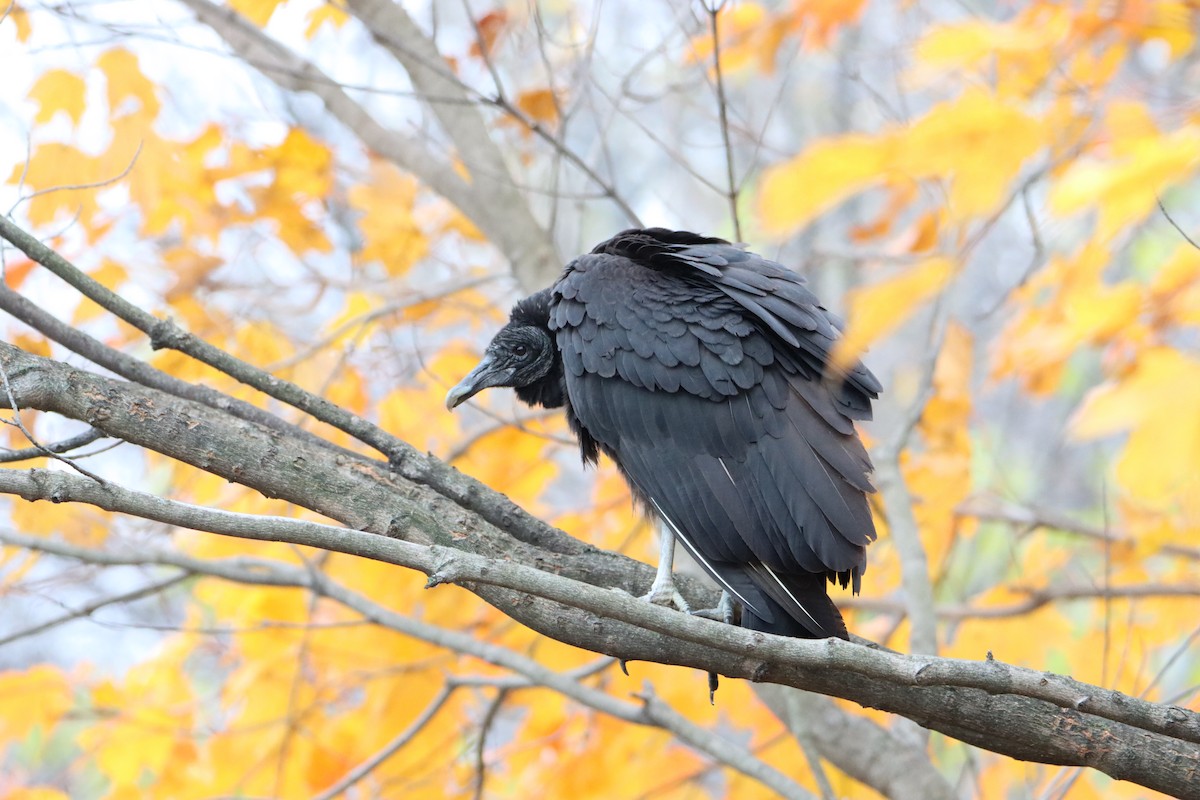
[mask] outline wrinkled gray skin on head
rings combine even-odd
[[[520,399],[529,404],[553,408],[563,405],[562,371],[561,360],[547,324],[548,316],[526,314],[530,300],[541,299],[536,295],[518,304],[509,323],[502,328],[490,342],[480,363],[447,393],[446,408],[453,409],[484,389],[495,387],[510,387],[516,389]]]

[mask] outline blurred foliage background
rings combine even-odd
[[[237,0],[16,2],[0,16],[0,207],[110,288],[217,345],[334,401],[495,487],[543,518],[594,544],[653,561],[657,544],[610,463],[584,473],[563,421],[491,392],[464,413],[446,414],[441,401],[519,296],[550,282],[567,259],[626,226],[661,225],[735,238],[805,274],[828,305],[849,317],[847,352],[861,353],[888,389],[865,432],[879,467],[879,539],[859,598],[834,592],[852,631],[901,650],[1010,662],[1197,709],[1200,690],[1200,247],[1200,103],[1200,4],[1149,0],[1049,2],[727,2],[718,9],[672,2],[430,2]],[[753,798],[770,794],[747,776],[701,757],[663,730],[634,726],[535,685],[510,686],[504,671],[421,637],[399,635],[305,592],[200,578],[172,582],[153,564],[106,567],[6,545],[0,560],[0,794],[18,800],[325,796],[417,720],[413,735],[347,790],[345,797]],[[815,792],[875,798],[875,790],[808,752],[744,682],[726,681],[710,707],[702,675],[650,664],[631,664],[631,679],[594,655],[536,636],[456,587],[423,592],[424,577],[360,559],[186,532],[85,507],[3,500],[3,529],[124,555],[166,549],[204,560],[247,554],[318,567],[376,601],[436,628],[466,631],[624,699],[646,687],[688,718],[738,741]],[[1086,771],[1018,763],[934,735],[928,756],[961,796],[993,798],[1142,798],[1147,791]],[[10,249],[4,252],[5,284],[68,323],[178,376],[274,409],[271,401],[177,353],[152,353],[145,339]],[[147,451],[99,448],[86,465],[117,482],[232,511],[303,516],[307,513]],[[77,364],[80,358],[4,316],[5,340]],[[78,423],[25,411],[21,421],[45,443],[78,433]],[[892,727],[891,718],[846,705],[843,711]],[[28,446],[19,428],[6,427],[7,448]]]

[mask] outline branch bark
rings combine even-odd
[[[0,344],[0,360],[18,405],[62,414],[122,438],[338,520],[346,529],[281,518],[251,518],[167,501],[59,471],[0,471],[0,491],[58,502],[81,502],[202,530],[321,547],[419,570],[430,576],[430,584],[460,583],[518,621],[560,641],[627,660],[651,660],[816,691],[899,714],[954,738],[1023,760],[1094,767],[1110,775],[1182,797],[1200,797],[1200,715],[1186,709],[1150,703],[1058,676],[1001,664],[903,655],[840,640],[816,642],[782,639],[686,616],[633,599],[653,578],[649,566],[583,544],[559,532],[521,541],[434,489],[376,463],[342,457],[316,445],[150,389],[107,379]],[[685,579],[682,587],[689,600],[712,599],[711,591]]]

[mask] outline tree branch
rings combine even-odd
[[[430,584],[460,583],[519,621],[558,640],[627,660],[650,660],[809,689],[897,713],[961,740],[1025,760],[1095,767],[1115,777],[1189,797],[1200,793],[1187,776],[1200,774],[1200,715],[1182,708],[1152,704],[1062,677],[1000,664],[900,655],[838,640],[813,642],[783,639],[689,617],[629,597],[650,583],[650,567],[585,546],[558,532],[544,541],[554,549],[514,539],[433,491],[363,462],[340,462],[329,452],[148,389],[107,380],[0,344],[0,355],[20,404],[82,419],[110,433],[319,512],[369,533],[279,518],[250,518],[139,495],[63,473],[0,471],[0,490],[26,497],[85,502],[175,524],[253,538],[263,538],[354,554],[419,570],[431,577]],[[685,592],[706,593],[685,581]]]
[[[403,478],[426,486],[519,539],[547,546],[577,546],[565,543],[565,537],[505,497],[434,458],[422,454],[406,442],[294,384],[278,378],[183,331],[168,320],[160,320],[107,289],[9,219],[0,216],[0,236],[98,304],[149,335],[153,346],[173,348],[359,439],[387,455],[393,469]],[[159,372],[68,327],[43,312],[28,314],[33,304],[3,288],[0,299],[62,335],[70,330],[73,335],[62,337],[76,346],[86,349],[85,356],[106,366],[110,363],[131,373],[137,381],[189,399],[198,399],[215,410],[228,410],[244,420],[262,423],[281,434],[293,427],[251,405],[205,387],[196,387]],[[307,443],[329,448],[333,445],[305,431],[298,436]],[[334,448],[345,457],[366,460],[350,451]],[[219,414],[212,423],[219,426],[224,416]],[[187,462],[187,454],[174,456]],[[164,408],[171,404],[158,402]]]
[[[931,763],[923,748],[916,746],[866,718],[850,715],[822,696],[779,686],[761,685],[757,693],[796,736],[803,735],[823,757],[840,770],[892,800],[954,800],[956,794],[953,788]]]
[[[572,673],[558,673],[531,659],[506,648],[477,640],[469,634],[437,627],[386,608],[330,579],[325,573],[261,559],[228,559],[208,561],[171,553],[145,553],[124,557],[59,542],[0,531],[0,542],[90,562],[107,564],[158,563],[179,566],[196,574],[209,575],[243,583],[303,588],[339,603],[375,623],[439,647],[466,654],[521,675],[534,685],[546,687],[594,710],[631,723],[665,729],[702,754],[764,783],[779,795],[798,800],[813,800],[799,785],[760,760],[741,745],[702,728],[658,701],[655,708],[622,701],[600,690],[585,686]],[[342,530],[283,518],[266,518],[220,512],[220,524],[244,531],[253,529],[265,519],[273,530],[280,531],[294,524],[310,531],[314,528],[336,533]],[[153,503],[157,498],[119,489],[115,494],[129,501]],[[161,500],[174,507],[184,506],[202,514],[212,510]],[[365,536],[385,542],[403,543],[368,534],[349,532],[353,536]],[[7,484],[6,475],[0,472],[0,488]]]

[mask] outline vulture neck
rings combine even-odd
[[[549,366],[538,380],[526,385],[515,387],[518,399],[531,406],[541,406],[547,408],[557,408],[565,406],[565,385],[562,359],[556,344],[556,337],[549,324],[552,298],[552,288],[547,288],[518,302],[511,313],[511,323],[538,328],[545,333],[549,346],[540,356],[540,361],[549,361]]]

